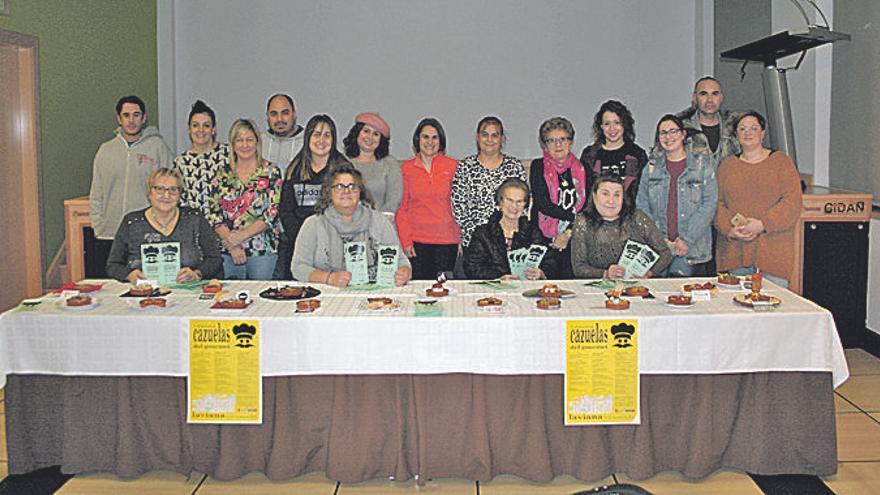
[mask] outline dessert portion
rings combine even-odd
[[[132,286],[129,291],[130,295],[140,297],[145,297],[150,296],[154,293],[154,288],[149,284],[145,284],[140,286]]]
[[[398,309],[400,306],[388,297],[370,297],[362,308],[371,311],[392,311]]]
[[[752,292],[747,295],[743,297],[752,302],[770,302],[777,298],[771,296],[759,293],[760,292]]]
[[[449,290],[443,286],[442,282],[437,282],[432,285],[432,287],[426,290],[426,295],[430,297],[444,297],[449,294]]]
[[[217,309],[243,309],[247,308],[248,304],[247,300],[233,299],[222,299],[216,301],[212,308]]]
[[[667,304],[675,306],[690,306],[693,302],[691,297],[686,295],[671,295],[667,297]]]
[[[313,312],[318,309],[321,305],[321,301],[316,299],[306,299],[297,301],[296,306],[296,313],[308,313]]]
[[[79,294],[81,295],[70,296],[65,302],[66,306],[73,307],[89,306],[92,302],[92,298],[87,295]]]
[[[303,287],[291,286],[285,285],[279,289],[279,292],[282,297],[289,298],[297,298],[301,297],[305,294],[305,290]]]
[[[164,308],[167,304],[167,300],[163,298],[158,298],[148,297],[150,298],[145,298],[139,301],[138,305],[142,308],[155,307]]]
[[[717,283],[724,285],[731,286],[739,286],[740,280],[738,276],[727,273],[719,273],[717,279]]]
[[[542,288],[538,290],[538,295],[543,298],[551,297],[552,298],[557,298],[561,296],[561,289],[555,284],[545,284]]]
[[[606,292],[606,298],[605,305],[606,309],[619,310],[626,310],[630,308],[630,301],[622,299],[623,290],[620,288],[616,288]]]
[[[538,300],[536,304],[538,309],[549,310],[559,309],[561,306],[561,300],[558,298],[549,297],[545,297]]]
[[[477,300],[477,306],[485,308],[488,307],[499,307],[504,303],[501,299],[494,297],[486,297]]]
[[[698,283],[684,284],[681,288],[683,294],[687,296],[691,296],[692,291],[707,291],[713,295],[717,294],[718,290],[717,286],[711,282],[707,282],[703,283]]]
[[[211,293],[216,294],[222,290],[223,286],[218,279],[212,279],[202,287],[202,293]]]
[[[633,287],[628,287],[623,291],[623,295],[630,297],[644,297],[650,295],[649,289],[644,286],[631,286]]]

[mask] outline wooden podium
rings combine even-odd
[[[88,195],[64,201],[67,264],[69,275],[69,280],[74,281],[82,280],[85,276],[84,244],[83,237],[83,227],[91,226],[90,219],[90,208]]]

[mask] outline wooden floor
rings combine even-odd
[[[559,477],[551,483],[538,485],[512,476],[499,476],[490,482],[477,484],[471,481],[459,479],[437,479],[420,488],[411,480],[403,482],[380,480],[357,484],[338,484],[320,474],[314,474],[283,482],[270,481],[260,474],[252,474],[232,482],[220,482],[195,472],[189,478],[173,472],[154,472],[133,481],[121,481],[114,476],[103,474],[77,475],[55,493],[99,495],[107,494],[218,495],[247,493],[262,494],[309,494],[332,495],[429,493],[443,495],[527,495],[569,494],[604,484],[632,481],[621,475],[592,483],[585,483],[569,477]],[[836,393],[839,469],[836,476],[823,480],[838,495],[880,495],[880,360],[863,350],[846,350],[851,377]],[[732,471],[720,471],[705,479],[691,482],[674,473],[664,473],[636,483],[656,495],[712,494],[717,495],[759,495],[764,493],[746,474]],[[0,400],[0,479],[7,474],[4,405]]]

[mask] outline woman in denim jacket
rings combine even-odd
[[[654,149],[650,160],[641,177],[635,204],[654,220],[663,234],[674,257],[666,273],[660,276],[683,277],[693,276],[697,264],[710,260],[712,245],[712,223],[718,202],[718,190],[714,167],[710,156],[702,153],[694,154],[686,151],[684,144],[687,137],[687,132],[680,118],[667,113],[657,124]]]

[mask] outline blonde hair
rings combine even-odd
[[[149,175],[146,182],[146,195],[149,197],[152,188],[157,180],[161,178],[170,177],[174,178],[181,193],[183,193],[184,185],[183,179],[180,173],[176,169],[166,168],[158,168]]]
[[[258,167],[264,162],[261,153],[261,138],[260,133],[256,124],[252,119],[238,118],[232,125],[229,132],[229,144],[230,148],[229,159],[229,166],[232,171],[235,171],[237,166],[237,156],[234,150],[235,139],[244,131],[250,131],[254,134],[256,141],[256,162]]]

